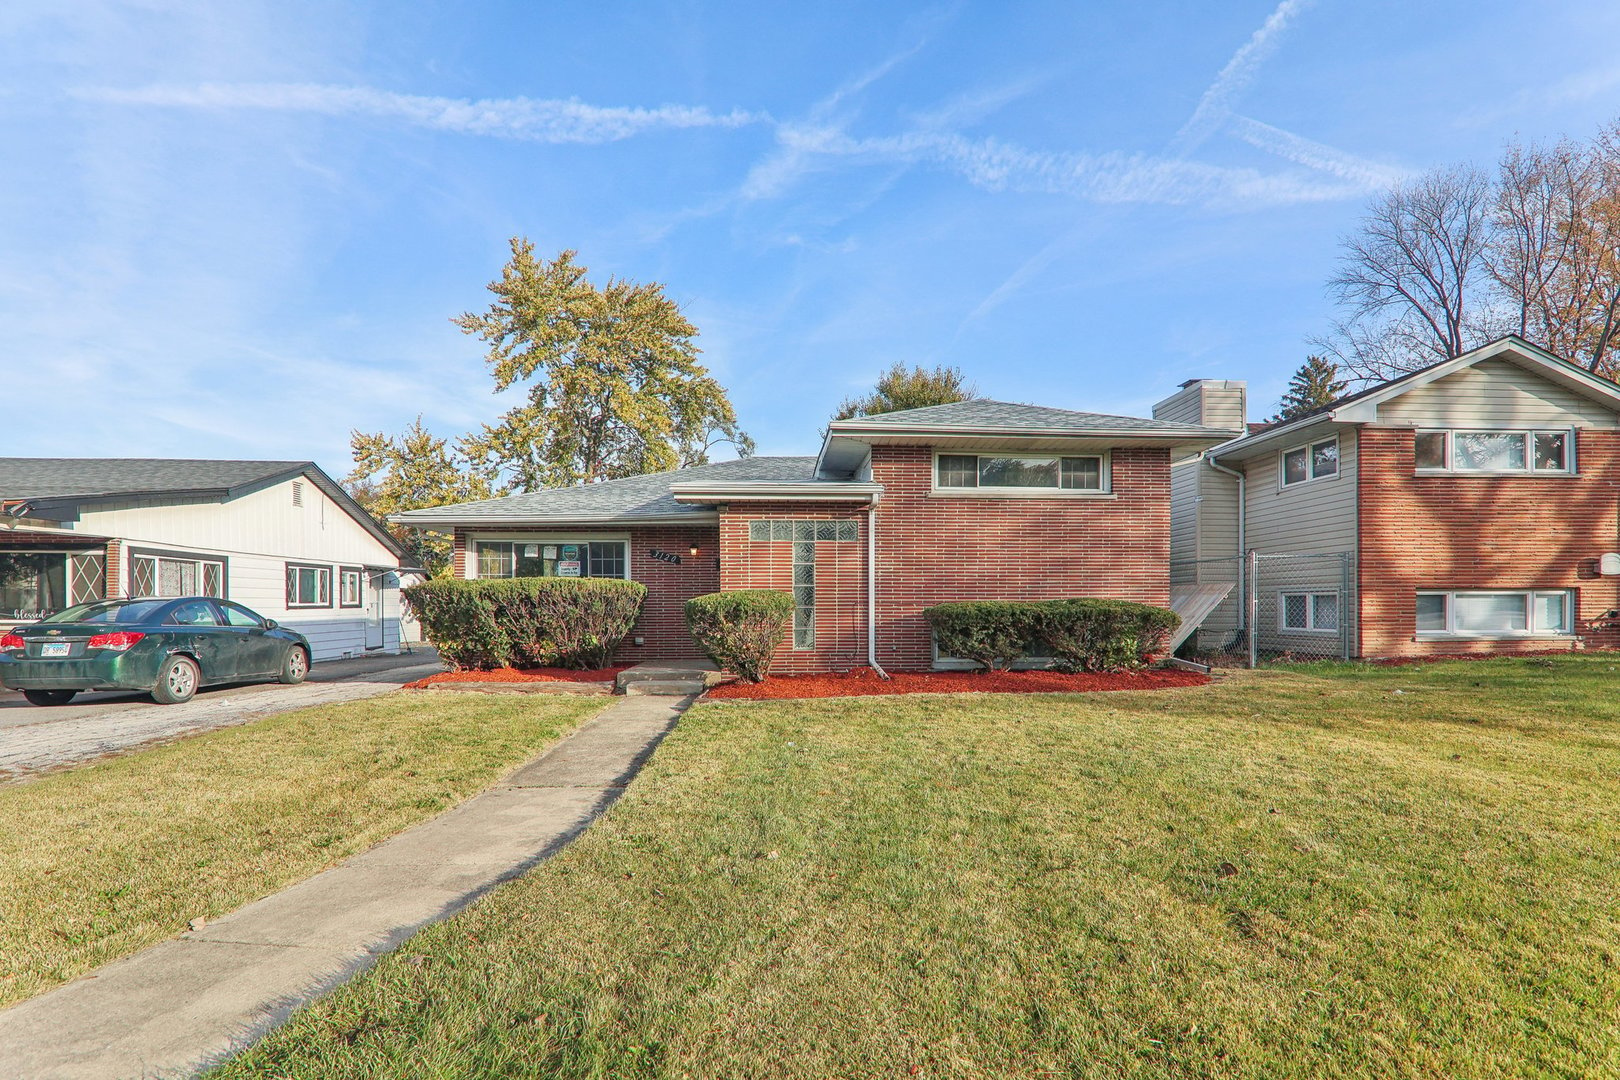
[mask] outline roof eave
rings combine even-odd
[[[495,518],[486,516],[414,517],[419,511],[409,511],[389,516],[389,522],[418,530],[435,531],[450,528],[561,528],[614,526],[621,527],[679,524],[709,524],[718,519],[718,513],[695,508],[678,513],[605,516],[559,515],[549,516],[538,514]]]
[[[727,484],[703,484],[699,483],[672,485],[671,494],[676,501],[685,504],[705,504],[746,501],[824,501],[876,503],[885,489],[879,483],[826,481],[822,482],[752,482],[740,481]]]

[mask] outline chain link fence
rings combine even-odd
[[[1225,594],[1178,651],[1179,655],[1202,662],[1225,666],[1328,659],[1348,659],[1354,654],[1356,604],[1353,556],[1349,553],[1267,554],[1251,552],[1246,556],[1172,563],[1172,592],[1195,590],[1212,597],[1225,587]]]

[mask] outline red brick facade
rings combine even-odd
[[[751,521],[855,521],[857,540],[815,540],[815,648],[796,649],[790,633],[776,654],[772,670],[780,674],[852,669],[867,663],[866,508],[857,505],[795,502],[771,503],[733,503],[721,513],[720,535],[721,557],[720,586],[723,590],[768,589],[791,594],[793,590],[793,542],[785,540],[750,540]]]
[[[700,655],[684,624],[684,603],[692,597],[719,590],[717,530],[711,525],[699,526],[657,526],[625,530],[608,527],[591,531],[593,535],[629,533],[627,553],[631,578],[646,585],[648,592],[640,618],[615,657],[617,663],[689,658]],[[454,541],[453,572],[456,577],[468,578],[476,568],[476,530],[456,529]],[[536,530],[533,535],[554,538],[567,532],[553,528]],[[654,549],[680,559],[679,565],[652,557]],[[523,530],[501,529],[500,538],[522,537]],[[694,545],[699,549],[697,557],[689,554]],[[644,644],[634,644],[639,636]]]
[[[1600,554],[1620,550],[1620,485],[1604,478],[1620,476],[1620,433],[1588,429],[1577,432],[1577,476],[1416,476],[1413,430],[1367,426],[1360,428],[1358,466],[1360,633],[1358,654],[1369,657],[1422,655],[1440,653],[1543,650],[1569,644],[1568,639],[1416,640],[1416,592],[1421,589],[1574,589],[1577,633],[1585,647],[1620,647],[1620,633],[1590,627],[1597,615],[1620,606],[1620,582],[1596,574]]]
[[[873,447],[872,479],[885,487],[877,509],[879,662],[897,670],[925,669],[933,665],[931,634],[922,609],[940,602],[974,599],[1044,599],[1068,597],[1110,597],[1166,606],[1169,599],[1169,451],[1118,449],[1111,454],[1112,498],[997,498],[934,494],[930,447]]]
[[[1039,599],[1088,596],[1113,597],[1163,605],[1169,600],[1169,451],[1116,449],[1111,456],[1112,496],[1098,498],[950,496],[933,493],[933,451],[927,447],[873,447],[872,479],[885,487],[877,507],[877,635],[879,663],[895,670],[925,670],[933,665],[931,633],[922,611],[937,602],[974,599]],[[780,673],[844,670],[867,664],[867,582],[868,508],[863,504],[784,500],[735,503],[719,507],[719,527],[668,526],[630,529],[630,576],[649,587],[643,616],[616,658],[624,662],[695,657],[699,652],[683,625],[685,600],[710,591],[763,588],[793,593],[795,544],[787,539],[753,540],[749,523],[760,520],[854,522],[854,539],[817,539],[815,543],[815,645],[797,649],[791,635],[785,638],[772,669]],[[454,561],[457,577],[475,570],[467,533],[457,530]],[[651,557],[654,548],[681,556],[679,566]],[[556,538],[559,529],[535,531]],[[522,535],[501,529],[501,537]]]

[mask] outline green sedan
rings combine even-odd
[[[0,634],[0,686],[22,691],[29,702],[40,706],[65,704],[81,691],[132,690],[149,692],[159,704],[187,702],[203,686],[266,681],[302,683],[310,668],[310,644],[305,637],[232,602],[208,597],[105,600],[73,607],[38,622]]]

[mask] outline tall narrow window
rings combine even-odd
[[[816,543],[812,540],[796,540],[793,544],[793,591],[794,605],[793,632],[795,649],[813,649],[815,645],[816,572],[815,559]]]

